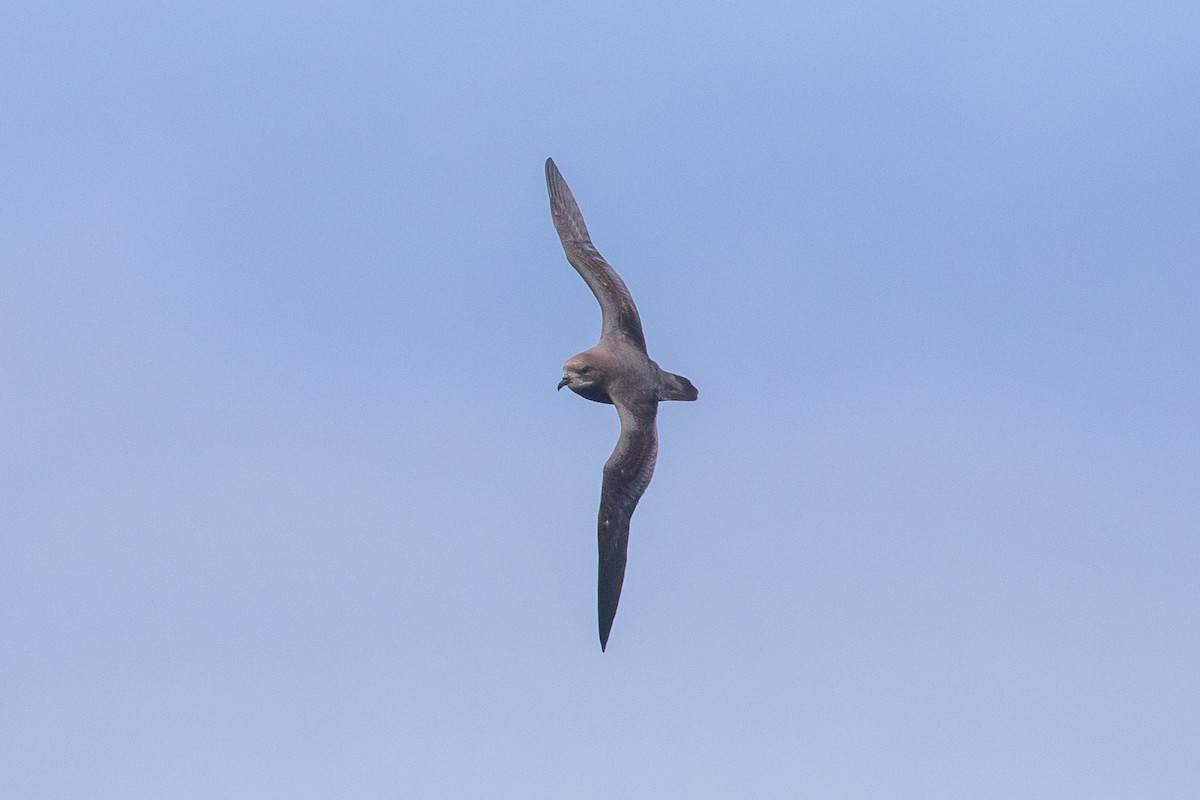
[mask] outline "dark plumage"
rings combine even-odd
[[[660,400],[697,400],[698,392],[687,378],[664,371],[648,356],[639,313],[624,282],[594,247],[577,204],[552,159],[547,159],[545,171],[552,216],[567,258],[595,294],[602,311],[602,332],[598,344],[566,361],[558,388],[565,386],[588,400],[614,404],[622,427],[616,446],[604,467],[598,523],[599,574],[598,579],[598,618],[601,647],[605,650],[619,600],[625,572],[630,519],[653,474],[657,451],[656,415]]]

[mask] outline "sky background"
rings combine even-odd
[[[1200,13],[1193,2],[473,3],[68,3],[6,2],[0,21],[0,779],[9,798],[1157,798],[1200,797]],[[595,623],[595,518],[601,467],[618,433],[613,409],[554,390],[563,360],[595,343],[600,310],[563,254],[549,218],[542,163],[550,155],[563,170],[601,251],[625,278],[641,310],[652,358],[698,385],[700,402],[662,406],[658,471],[633,520],[629,571],[607,654],[600,654]]]

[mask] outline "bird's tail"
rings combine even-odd
[[[658,392],[658,400],[695,401],[698,397],[698,392],[694,385],[685,377],[667,372],[661,371]]]

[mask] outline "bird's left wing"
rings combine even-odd
[[[580,210],[569,188],[552,159],[548,159],[545,166],[547,187],[550,198],[552,217],[568,260],[589,286],[601,306],[602,314],[602,336],[620,333],[645,353],[646,346],[639,315],[630,293],[622,279],[600,254],[592,243]]]

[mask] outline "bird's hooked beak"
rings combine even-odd
[[[560,390],[569,383],[569,377],[564,376],[557,385],[557,390],[561,391]]]

